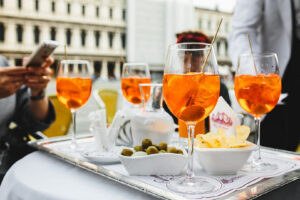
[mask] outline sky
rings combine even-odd
[[[193,0],[193,1],[195,5],[203,8],[214,9],[215,9],[217,5],[220,11],[232,12],[234,7],[235,3],[236,0]]]

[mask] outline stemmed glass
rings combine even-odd
[[[206,65],[203,64],[208,54],[211,44],[203,43],[182,43],[178,44],[169,45],[163,79],[163,92],[166,103],[171,112],[179,119],[185,122],[188,128],[188,163],[187,176],[180,177],[169,181],[166,186],[172,190],[177,192],[193,194],[194,193],[207,193],[212,192],[218,189],[214,179],[195,176],[193,170],[193,157],[194,135],[195,125],[206,118],[214,108],[219,97],[220,87],[220,81],[214,49],[212,49],[207,60]]]
[[[264,172],[276,169],[278,167],[274,164],[266,163],[262,160],[260,150],[260,124],[262,116],[267,113],[271,111],[276,105],[279,99],[281,91],[281,78],[279,74],[278,59],[276,53],[256,53],[254,54],[244,54],[240,55],[237,68],[235,80],[235,94],[238,101],[241,106],[245,111],[249,113],[254,117],[256,129],[257,138],[258,156],[254,156],[251,163],[246,165],[243,169],[245,171]]]
[[[145,63],[125,63],[123,67],[121,83],[121,86],[123,94],[126,100],[136,107],[140,105],[142,103],[142,99],[140,91],[139,84],[146,83],[151,83],[149,68],[147,64]]]
[[[92,87],[92,82],[91,73],[90,69],[89,62],[84,60],[62,60],[59,66],[56,81],[56,87],[58,100],[65,106],[71,110],[72,116],[72,126],[73,128],[71,133],[72,135],[71,146],[70,144],[71,149],[75,151],[78,146],[76,142],[76,113],[77,109],[83,106],[88,100],[90,96]]]

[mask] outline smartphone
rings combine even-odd
[[[58,45],[58,43],[57,41],[49,40],[44,40],[39,46],[30,56],[25,62],[24,66],[26,67],[31,66],[41,66],[41,65],[47,57],[51,55]]]

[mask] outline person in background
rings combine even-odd
[[[186,31],[188,32],[184,32],[176,34],[177,40],[176,44],[177,43],[183,43],[196,42],[211,43],[211,40],[208,36],[203,33],[199,31]],[[228,90],[225,84],[221,81],[220,82],[220,94],[229,105],[231,105],[231,101],[229,95]],[[163,102],[163,106],[167,113],[171,114],[171,115],[175,123],[177,124],[178,122],[177,118],[174,116],[168,108],[165,102]],[[208,130],[208,120],[206,120],[207,128]]]
[[[28,138],[28,134],[44,130],[50,126],[55,119],[55,112],[50,100],[45,95],[45,90],[50,79],[51,74],[50,65],[53,64],[53,59],[48,57],[40,67],[29,67],[27,68],[10,66],[6,58],[0,55],[0,137],[0,157],[1,161],[0,168],[0,182],[8,169],[13,163],[27,154],[33,151],[27,144]],[[15,129],[10,128],[12,121],[15,125]]]
[[[300,58],[298,54],[300,50],[300,2],[297,0],[276,1],[272,0],[253,0],[249,1],[241,0],[237,0],[232,21],[232,31],[228,37],[230,55],[234,66],[237,66],[238,56],[243,53],[250,52],[248,41],[246,35],[249,34],[254,52],[275,52],[278,56],[280,74],[282,78],[282,93],[287,94],[287,97],[269,113],[266,115],[261,124],[261,144],[265,146],[293,151],[295,151],[300,139],[298,120],[296,116],[300,114],[300,108],[298,91],[300,86]]]

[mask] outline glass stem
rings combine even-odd
[[[256,163],[259,163],[261,160],[260,144],[260,128],[261,118],[259,117],[255,117],[254,120],[255,120],[256,134],[257,137],[256,138],[257,141],[256,144],[258,148],[257,151],[257,155],[254,159]]]
[[[192,178],[194,176],[193,165],[193,152],[194,148],[193,150],[194,144],[194,135],[195,125],[188,124],[187,127],[188,125],[188,163],[187,174],[188,178]]]
[[[72,116],[72,128],[73,128],[71,132],[71,138],[72,136],[71,141],[71,148],[74,149],[75,149],[77,145],[76,140],[76,110],[71,110]]]

